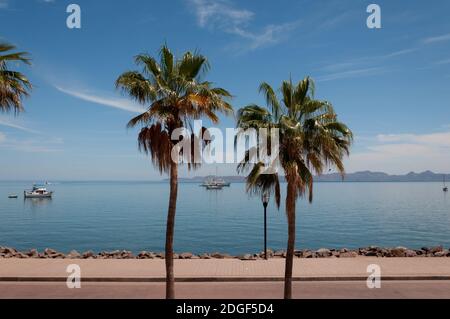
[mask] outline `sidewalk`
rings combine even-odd
[[[0,259],[0,282],[23,281],[66,281],[68,274],[65,269],[71,264],[80,265],[82,281],[101,282],[163,282],[165,277],[165,265],[164,260],[158,259],[129,260],[106,259]],[[391,258],[358,257],[354,258],[294,259],[293,280],[318,281],[343,281],[366,280],[370,273],[367,272],[367,265],[376,264],[381,267],[381,275],[384,280],[450,280],[450,258]],[[284,259],[245,261],[234,259],[194,259],[192,260],[175,260],[174,268],[176,280],[180,282],[235,281],[281,281],[284,277]]]

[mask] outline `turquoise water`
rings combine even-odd
[[[0,246],[10,246],[23,250],[33,248],[43,249],[49,247],[65,252],[75,249],[79,251],[127,249],[136,252],[142,250],[163,251],[168,194],[168,183],[116,182],[61,182],[48,187],[55,192],[53,200],[23,199],[22,190],[30,187],[30,183],[18,182],[0,182]],[[297,210],[297,248],[343,247],[354,248],[368,245],[417,247],[441,244],[450,248],[450,194],[443,194],[441,183],[316,183],[315,188],[315,199],[313,204],[307,204],[302,199]],[[245,184],[236,183],[220,191],[208,191],[196,184],[180,183],[176,222],[175,251],[190,251],[195,253],[219,251],[235,254],[261,251],[263,242],[263,209],[259,198],[249,197],[245,192]],[[284,210],[276,211],[272,200],[268,208],[268,245],[274,249],[285,249],[287,228]],[[19,199],[7,199],[8,193],[19,193]]]

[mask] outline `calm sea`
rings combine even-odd
[[[164,251],[165,224],[168,195],[168,183],[118,182],[61,182],[50,185],[49,189],[56,191],[52,200],[23,199],[22,191],[31,184],[22,182],[0,182],[0,246],[9,246],[24,250],[32,248],[42,249],[49,247],[65,252],[75,249],[79,251],[127,249],[136,252],[141,250]],[[450,194],[443,193],[441,183],[316,183],[315,188],[315,197],[313,205],[301,200],[297,209],[297,248],[353,248],[370,245],[418,247],[441,244],[450,247]],[[261,251],[263,244],[263,208],[259,198],[249,197],[245,192],[245,184],[236,183],[220,191],[209,191],[192,183],[180,183],[176,222],[175,251],[180,252],[226,252],[234,254]],[[284,208],[278,211],[271,200],[268,210],[268,246],[274,249],[285,249],[287,228]],[[9,193],[19,193],[19,199],[7,199]]]

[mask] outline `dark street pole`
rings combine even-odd
[[[264,257],[267,261],[268,258],[267,253],[267,208],[270,197],[269,198],[269,193],[266,192],[262,194],[261,199],[263,204],[264,210]]]
[[[266,260],[268,259],[267,254],[267,207],[268,203],[266,201],[264,204],[263,202],[264,210],[264,253],[265,251],[264,255]]]

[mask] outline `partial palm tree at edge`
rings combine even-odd
[[[26,76],[20,72],[11,70],[10,68],[10,64],[21,62],[30,66],[30,60],[28,57],[28,53],[24,52],[8,52],[17,48],[9,43],[0,43],[0,112],[9,112],[13,110],[15,114],[24,111],[22,101],[23,97],[28,96],[32,86]]]

